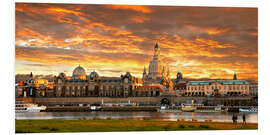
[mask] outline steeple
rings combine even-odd
[[[146,81],[147,77],[146,69],[144,65],[144,71],[142,77],[143,82]]]
[[[162,74],[163,77],[165,73],[164,74],[165,70],[165,67],[163,66],[161,74]]]
[[[233,80],[237,80],[237,76],[235,72],[234,73]]]
[[[154,59],[158,60],[160,56],[160,49],[157,42],[156,43],[154,49]]]
[[[144,72],[142,73],[146,74],[146,69],[144,65]]]
[[[171,76],[170,75],[170,70],[168,66],[167,71],[167,77]]]
[[[155,49],[158,48],[158,43],[156,41],[155,48]]]
[[[177,75],[176,80],[182,80],[183,79],[182,76],[182,72],[181,74],[180,69],[178,69],[178,71]]]
[[[32,71],[30,74],[31,79],[33,76]]]

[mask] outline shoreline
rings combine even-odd
[[[208,120],[203,122],[195,120],[197,119],[192,119],[192,121],[186,121],[183,119],[179,119],[176,121],[152,120],[145,119],[141,120],[111,119],[112,118],[104,119],[100,119],[88,120],[85,118],[78,120],[15,120],[15,133],[43,133],[66,132],[116,132],[139,131],[182,131],[205,130],[258,130],[258,123],[248,123],[243,126],[242,123],[237,123],[236,129],[234,123],[228,122],[215,122]]]

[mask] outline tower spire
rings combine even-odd
[[[158,48],[158,42],[156,42],[155,47],[156,48]]]
[[[144,73],[146,73],[146,69],[144,64]]]
[[[233,80],[237,80],[237,76],[235,71],[234,73]]]
[[[180,68],[178,68],[177,72],[180,73],[181,73]]]

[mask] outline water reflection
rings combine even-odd
[[[105,119],[109,118],[116,119],[142,119],[146,118],[149,119],[153,119],[166,120],[175,121],[180,118],[184,118],[186,120],[190,120],[193,118],[197,119],[199,121],[203,121],[207,119],[209,120],[210,119],[214,121],[223,122],[231,122],[232,120],[232,115],[233,113],[226,112],[218,113],[210,113],[188,112],[179,112],[175,113],[169,112],[171,113],[161,112],[39,112],[35,113],[16,113],[15,116],[16,119],[69,119],[67,120],[73,119],[77,119],[84,118],[91,119],[96,118]],[[258,117],[257,113],[250,113],[246,114],[246,121],[249,123],[257,123],[258,121]],[[238,121],[242,123],[242,114],[238,112]]]

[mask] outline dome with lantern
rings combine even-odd
[[[86,76],[86,72],[85,72],[84,68],[79,65],[79,66],[74,69],[73,72],[72,77],[77,77]]]
[[[57,76],[62,79],[66,78],[66,74],[62,72]]]

